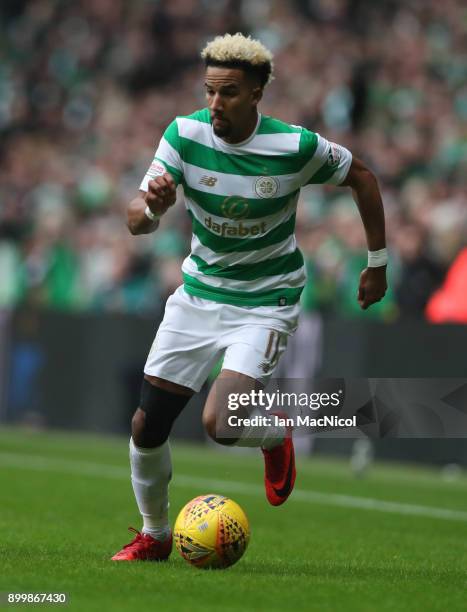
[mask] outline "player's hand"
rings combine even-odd
[[[358,302],[361,308],[365,310],[371,305],[379,301],[384,297],[387,288],[386,275],[386,266],[381,266],[379,267],[373,267],[364,269],[360,276],[360,281],[358,291]]]
[[[176,186],[172,176],[168,173],[157,177],[149,182],[148,189],[145,198],[146,203],[152,212],[159,215],[164,213],[167,209],[175,203],[176,199]]]

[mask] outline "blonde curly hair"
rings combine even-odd
[[[259,41],[245,36],[239,32],[233,35],[227,34],[223,36],[218,36],[207,44],[201,52],[201,56],[205,61],[206,66],[223,66],[235,68],[241,68],[249,72],[257,75],[260,80],[263,87],[272,81],[273,63],[273,57],[271,52]]]

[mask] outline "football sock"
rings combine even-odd
[[[245,447],[261,447],[267,450],[270,450],[283,442],[286,434],[286,428],[280,425],[276,426],[270,425],[272,426],[249,427],[245,427],[240,438],[235,442],[234,446]]]
[[[156,539],[162,540],[168,537],[170,533],[168,518],[168,487],[172,471],[170,447],[168,440],[162,445],[156,448],[143,448],[135,446],[131,437],[130,446],[131,480],[137,504],[143,519],[143,532],[149,534]]]
[[[169,538],[171,533],[170,526],[165,527],[150,529],[143,526],[142,532],[151,535],[155,539],[159,541],[163,541]]]
[[[284,442],[285,436],[285,427],[281,427],[277,429],[281,429],[284,430],[282,435],[281,437],[277,437],[271,438],[268,437],[264,439],[262,445],[261,443],[261,448],[265,449],[266,450],[271,450],[277,446],[278,446]]]

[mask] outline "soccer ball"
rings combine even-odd
[[[207,494],[195,498],[186,504],[177,517],[174,529],[174,537],[177,549],[183,558],[191,564],[199,568],[226,568],[237,562],[246,550],[250,535],[249,522],[242,508],[232,500],[224,496],[213,494]]]

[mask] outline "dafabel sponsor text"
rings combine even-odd
[[[237,236],[244,237],[248,235],[253,236],[264,234],[267,228],[266,222],[250,225],[244,225],[241,221],[237,224],[231,224],[224,222],[221,224],[214,222],[211,217],[205,217],[205,226],[213,232],[222,236]]]

